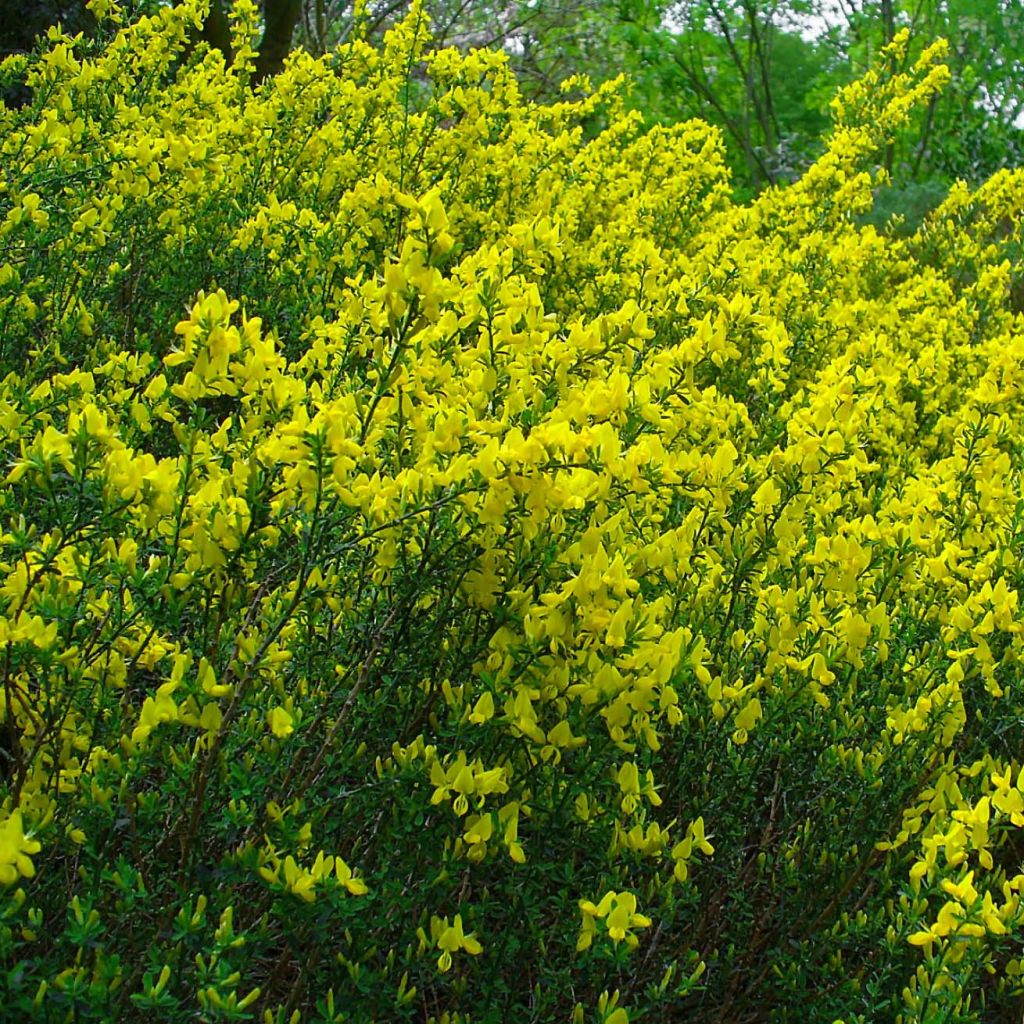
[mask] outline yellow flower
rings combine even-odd
[[[16,882],[19,877],[34,877],[35,869],[29,855],[39,852],[41,845],[37,840],[26,837],[24,832],[21,810],[14,810],[0,826],[0,884],[10,885]]]
[[[352,895],[365,895],[368,891],[368,887],[362,880],[354,877],[351,868],[343,861],[341,857],[335,857],[334,866],[335,871],[338,882]]]
[[[582,915],[582,927],[577,942],[577,950],[582,951],[590,947],[597,932],[597,920],[603,920],[608,934],[615,945],[624,940],[628,948],[632,949],[636,947],[639,941],[630,929],[650,927],[651,919],[637,912],[637,897],[631,892],[617,893],[609,890],[599,903],[595,904],[587,900],[580,900],[579,905]]]
[[[279,738],[285,738],[291,735],[294,730],[294,720],[292,715],[288,711],[281,707],[276,707],[267,712],[268,723],[273,734]]]
[[[753,506],[755,513],[764,514],[772,511],[781,499],[781,492],[775,481],[770,478],[762,483],[752,497]]]
[[[483,952],[483,947],[473,934],[465,934],[463,930],[463,922],[460,914],[456,914],[450,925],[447,917],[441,918],[433,917],[431,923],[431,929],[436,946],[443,951],[437,961],[439,970],[446,972],[452,965],[452,954],[461,950],[473,955],[478,955]]]

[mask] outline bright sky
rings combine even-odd
[[[789,26],[797,29],[804,38],[809,40],[819,37],[832,25],[840,24],[844,20],[839,4],[832,2],[824,2],[820,5],[826,10],[824,16],[816,14],[801,15],[792,19]],[[663,27],[671,31],[681,29],[684,25],[674,18],[670,9],[663,22]]]

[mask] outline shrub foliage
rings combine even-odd
[[[124,25],[112,0],[92,0],[108,33],[97,42],[59,35],[6,70],[27,77],[33,99],[18,111],[0,108],[0,571],[0,953],[8,1013],[35,1021],[663,1021],[988,1021],[1020,1000],[1024,826],[1022,619],[1024,340],[1015,310],[1024,173],[1002,172],[974,193],[957,186],[915,233],[882,235],[870,224],[873,155],[947,77],[938,46],[900,74],[901,36],[875,72],[839,95],[825,155],[795,184],[734,205],[718,133],[698,121],[643,133],[610,84],[544,107],[524,102],[501,54],[430,52],[418,9],[376,49],[356,39],[320,60],[296,52],[280,77],[252,89],[254,5],[236,2],[234,63],[193,44],[197,0]]]

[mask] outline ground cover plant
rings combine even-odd
[[[997,1021],[1021,1012],[1024,820],[1024,685],[1021,626],[1024,338],[1018,307],[1024,173],[1004,170],[974,192],[958,185],[916,232],[882,234],[868,223],[881,148],[946,79],[940,44],[898,74],[901,35],[868,77],[839,94],[824,156],[795,184],[734,204],[719,132],[697,121],[644,133],[615,90],[571,81],[558,105],[527,104],[499,53],[423,52],[428,27],[417,8],[376,49],[356,39],[320,60],[295,52],[281,75],[251,89],[253,4],[235,3],[233,64],[194,42],[202,4],[186,3],[129,24],[111,0],[93,0],[106,37],[62,38],[4,68],[32,91],[24,108],[0,110],[0,674],[0,942],[5,1012],[22,1021],[306,1021]]]

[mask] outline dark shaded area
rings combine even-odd
[[[0,0],[0,61],[14,54],[26,54],[32,51],[39,36],[58,23],[70,34],[95,32],[96,20],[87,9],[84,0]],[[302,11],[302,0],[263,0],[264,31],[259,47],[253,81],[254,86],[281,71],[285,60],[292,47],[293,35]],[[209,15],[199,35],[200,40],[223,52],[228,60],[232,58],[230,24],[228,18],[229,5],[222,0],[212,0]],[[23,106],[30,98],[30,92],[21,81],[0,83],[0,97],[9,106]]]
[[[211,0],[210,11],[200,34],[200,39],[215,49],[221,50],[227,60],[231,60],[232,55],[230,25],[221,0]]]
[[[46,32],[48,28],[59,23],[67,31],[73,33],[93,31],[97,24],[85,5],[85,0],[0,0],[0,61],[15,54],[28,53],[33,49],[37,37]],[[30,97],[29,90],[20,82],[3,84],[0,98],[9,106],[22,106]]]
[[[284,62],[292,47],[293,35],[302,11],[302,0],[262,0],[264,28],[255,63],[253,86],[257,85],[266,78],[278,74],[283,68]],[[231,31],[224,0],[211,0],[210,12],[200,34],[201,40],[224,54],[227,61],[232,60]]]

